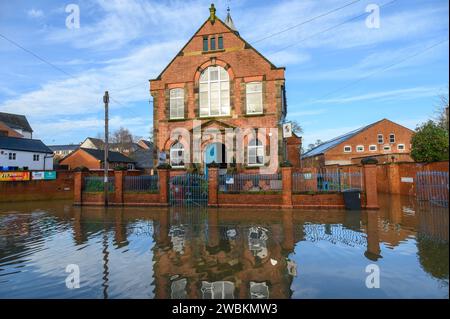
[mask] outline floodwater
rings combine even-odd
[[[73,207],[70,202],[37,202],[0,204],[0,298],[449,298],[449,214],[447,209],[419,202],[407,197],[382,196],[379,201],[382,207],[379,211],[316,210],[312,211],[290,210],[201,209],[190,209]]]

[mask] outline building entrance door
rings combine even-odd
[[[208,173],[207,166],[207,165],[213,162],[217,163],[221,167],[226,167],[225,145],[221,143],[213,143],[208,145],[207,145],[204,152],[204,172],[206,177]]]

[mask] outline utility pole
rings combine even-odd
[[[105,95],[103,97],[103,101],[105,105],[105,133],[104,154],[104,203],[106,207],[108,204],[108,172],[109,168],[108,157],[109,146],[108,135],[109,131],[108,126],[108,114],[109,96],[108,91],[105,91]]]

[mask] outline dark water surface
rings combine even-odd
[[[73,207],[70,202],[37,202],[0,204],[0,298],[302,298],[448,298],[449,270],[449,212],[445,209],[416,202],[409,197],[381,197],[382,210],[357,212],[337,210],[308,211],[292,210],[200,209],[123,208]],[[67,265],[76,265],[79,270],[80,286],[77,290],[66,287]],[[380,288],[369,289],[366,285],[366,266],[373,270],[374,264],[380,271]]]

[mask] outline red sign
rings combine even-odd
[[[9,171],[7,172],[0,172],[0,181],[29,181],[30,179],[30,172],[21,172]]]

